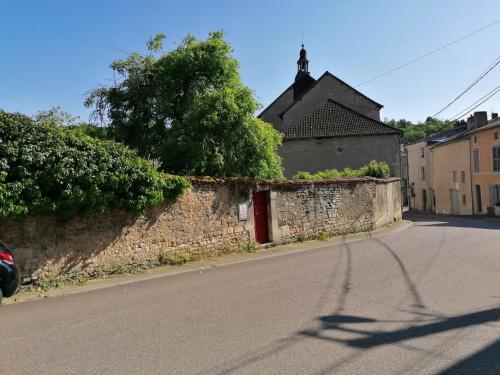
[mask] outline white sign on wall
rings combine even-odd
[[[240,203],[238,206],[238,217],[240,221],[246,221],[248,218],[248,206],[246,202],[244,203]]]

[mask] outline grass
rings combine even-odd
[[[243,253],[252,253],[256,251],[258,246],[257,242],[255,241],[251,241],[247,243],[239,246],[238,251],[238,252]]]
[[[192,254],[188,252],[181,252],[179,253],[172,253],[174,254],[166,253],[160,254],[158,258],[158,261],[160,265],[164,265],[175,266],[184,264],[194,260],[194,259]]]
[[[322,241],[327,241],[330,237],[329,231],[323,230],[321,231],[320,231],[318,235],[318,239]]]

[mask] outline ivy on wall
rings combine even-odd
[[[77,214],[101,212],[109,208],[121,208],[136,211],[142,211],[148,207],[169,199],[174,199],[190,186],[189,180],[176,176],[166,177],[154,169],[151,163],[137,156],[135,152],[116,142],[100,140],[75,132],[68,128],[35,122],[29,117],[19,114],[8,113],[0,110],[0,219],[31,214],[53,213],[68,218]]]

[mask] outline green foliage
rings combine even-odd
[[[319,240],[324,241],[328,240],[330,237],[330,235],[328,231],[324,230],[323,230],[319,232],[318,237]]]
[[[158,262],[162,265],[168,265],[172,266],[184,264],[189,262],[193,260],[193,256],[190,253],[186,252],[182,252],[180,253],[176,253],[172,254],[166,253],[160,254],[158,258]]]
[[[39,213],[56,213],[66,218],[79,213],[89,213],[100,212],[108,208],[121,208],[140,211],[165,199],[173,199],[189,186],[189,182],[179,176],[166,179],[147,161],[138,157],[136,153],[115,142],[98,140],[75,132],[70,128],[62,127],[41,121],[37,123],[30,118],[19,114],[12,114],[0,111],[0,218]]]
[[[387,163],[383,162],[381,162],[377,163],[375,160],[371,160],[369,164],[361,168],[360,167],[361,175],[370,177],[381,178],[386,178],[390,177],[390,169]]]
[[[312,174],[308,172],[300,171],[292,177],[293,179],[304,180],[319,180],[354,177],[364,177],[387,178],[390,176],[390,169],[386,162],[379,162],[372,160],[366,165],[356,170],[350,168],[346,168],[340,171],[336,169],[330,169]]]
[[[157,35],[148,42],[149,55],[133,53],[125,59],[114,61],[110,66],[121,79],[114,87],[95,89],[86,100],[86,105],[93,107],[95,116],[102,121],[109,120],[111,136],[135,149],[146,158],[160,159],[162,168],[165,172],[185,175],[207,175],[216,177],[237,176],[274,179],[283,177],[281,160],[276,152],[283,136],[270,125],[253,116],[259,105],[250,89],[242,84],[238,70],[238,62],[231,56],[232,50],[221,32],[212,32],[206,40],[198,40],[189,34],[175,49],[159,55],[165,35]]]
[[[392,120],[385,119],[384,121],[386,124],[401,130],[404,132],[402,139],[403,142],[410,143],[418,142],[430,137],[444,133],[450,130],[454,127],[454,123],[450,121],[444,121],[428,117],[425,122],[412,123],[412,122],[404,119],[396,120],[392,119]]]
[[[107,127],[99,127],[91,124],[81,123],[82,124],[68,126],[68,129],[78,136],[87,136],[98,139],[103,140],[112,140],[112,138]]]
[[[71,115],[70,113],[61,110],[61,107],[56,106],[46,111],[40,111],[34,116],[34,120],[37,124],[41,124],[57,126],[77,126],[79,117]]]
[[[258,247],[258,245],[256,241],[250,241],[250,242],[243,244],[239,246],[238,251],[241,253],[252,253],[256,251]]]

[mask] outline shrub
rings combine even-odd
[[[186,252],[182,252],[180,253],[176,253],[172,254],[166,253],[160,254],[158,258],[159,263],[163,265],[168,265],[172,266],[184,264],[189,262],[193,260],[193,256],[190,253]]]
[[[18,114],[10,114],[0,110],[0,218],[39,213],[55,213],[67,218],[80,213],[91,213],[100,212],[108,208],[122,208],[137,211],[141,211],[150,206],[178,196],[190,184],[186,179],[174,176],[166,178],[155,170],[151,164],[124,146],[114,142],[95,139],[67,128],[44,123],[35,123],[31,118]]]
[[[333,169],[322,171],[312,174],[308,172],[302,171],[297,172],[293,177],[293,179],[313,180],[319,180],[340,178],[359,177],[364,177],[387,178],[390,176],[390,169],[387,163],[383,162],[379,162],[372,160],[366,165],[356,170],[350,168],[346,168],[341,171]]]

